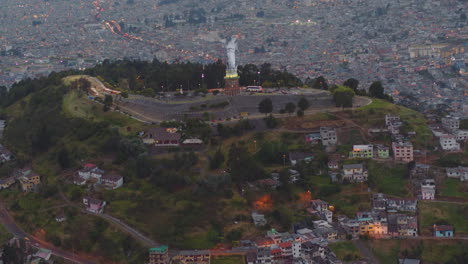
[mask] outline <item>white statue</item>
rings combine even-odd
[[[236,55],[235,54],[238,49],[237,42],[237,36],[233,35],[229,41],[227,41],[226,46],[227,55],[228,59],[227,64],[227,69],[228,73],[236,73],[237,75]]]

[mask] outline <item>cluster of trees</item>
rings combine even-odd
[[[226,67],[221,60],[210,64],[205,65],[198,63],[184,62],[179,64],[178,62],[170,64],[166,62],[161,62],[156,59],[151,62],[141,61],[121,60],[113,62],[106,60],[101,64],[93,68],[85,70],[85,73],[95,76],[100,76],[111,85],[122,90],[128,90],[133,93],[140,93],[147,89],[146,93],[166,91],[174,91],[180,88],[195,90],[202,88],[217,88],[223,86]]]
[[[291,114],[295,112],[296,108],[299,108],[297,112],[298,117],[299,116],[303,116],[304,115],[304,111],[310,107],[310,103],[309,102],[305,97],[301,97],[298,102],[297,105],[292,102],[288,102],[284,107],[284,108],[280,110],[280,113],[287,113]],[[273,103],[271,99],[269,98],[265,98],[259,103],[258,108],[259,112],[265,114],[265,116],[272,113],[273,111]],[[272,116],[270,114],[270,118],[265,117],[265,121],[271,121]]]
[[[250,122],[250,121],[246,119],[247,120],[241,120],[238,122],[233,126],[227,126],[220,123],[217,126],[217,131],[219,135],[220,136],[224,138],[230,137],[233,136],[240,136],[245,132],[251,130],[255,128]]]
[[[243,66],[239,66],[238,70],[240,78],[239,81],[240,85],[244,86],[255,85],[261,85],[265,87],[294,87],[302,85],[302,81],[297,77],[293,74],[286,71],[274,70],[270,63],[264,63],[259,67],[253,64],[247,64]]]
[[[154,96],[157,92],[170,91],[175,91],[180,88],[192,90],[199,90],[217,88],[223,87],[226,67],[221,60],[210,64],[204,65],[199,63],[183,62],[178,62],[170,64],[166,62],[161,62],[156,59],[151,62],[141,61],[121,60],[113,62],[106,60],[101,64],[93,68],[85,70],[86,74],[102,77],[105,82],[118,89],[123,90],[128,90],[132,93],[137,93],[149,96]],[[238,67],[240,85],[246,86],[251,85],[258,85],[262,84],[268,87],[287,87],[302,86],[301,80],[294,75],[286,71],[281,71],[272,69],[271,64],[264,64],[259,67],[253,64],[246,64],[248,65]]]

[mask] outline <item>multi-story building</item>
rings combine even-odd
[[[321,127],[320,130],[320,134],[323,146],[332,146],[337,144],[337,135],[336,128],[328,127]]]
[[[451,135],[444,135],[439,138],[440,145],[443,151],[459,151],[460,149],[460,145],[456,140],[455,136]]]
[[[410,162],[414,160],[413,153],[413,147],[412,143],[408,141],[404,142],[402,141],[398,141],[400,142],[394,142],[392,143],[392,147],[394,158],[397,161]]]
[[[376,146],[377,148],[377,154],[378,158],[382,158],[384,159],[389,158],[390,154],[389,147],[382,145],[378,145]]]
[[[149,254],[149,264],[165,264],[169,263],[168,246],[164,245],[160,245],[162,246],[151,248],[150,247]]]
[[[184,250],[179,252],[179,255],[175,257],[175,259],[184,264],[210,264],[210,251],[208,250]]]
[[[31,172],[25,175],[20,178],[19,179],[21,186],[22,190],[26,192],[33,190],[40,184],[40,177],[37,173]]]
[[[442,117],[441,123],[442,121],[442,126],[447,130],[453,132],[454,132],[459,129],[460,123],[460,122],[459,118],[455,117],[447,116],[443,118]]]
[[[355,145],[354,144],[353,149],[349,154],[350,158],[373,158],[373,145]]]
[[[426,179],[428,180],[424,180],[421,184],[421,199],[426,200],[434,200],[435,198],[435,187],[436,189],[435,183],[433,179]]]
[[[343,166],[343,180],[346,180],[352,182],[362,182],[367,180],[368,176],[368,171],[364,168],[363,164],[346,164],[344,165]]]
[[[454,134],[456,138],[457,141],[467,141],[468,139],[468,130],[457,130]]]
[[[399,130],[402,124],[402,123],[399,116],[395,116],[388,114],[385,117],[385,123],[388,130],[391,134],[399,134]]]
[[[462,181],[468,180],[468,167],[464,167],[458,166],[460,167],[450,168],[446,168],[446,173],[449,178],[458,178]]]
[[[313,214],[316,214],[322,219],[328,222],[328,223],[332,223],[333,212],[330,209],[332,208],[329,203],[326,202],[319,199],[315,200],[311,200],[311,209],[313,210],[309,211]]]
[[[359,228],[359,235],[368,235],[369,237],[376,238],[382,237],[388,234],[388,226],[386,222],[376,221],[378,220],[373,220],[371,221],[365,221],[360,223]]]

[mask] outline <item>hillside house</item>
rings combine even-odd
[[[106,203],[107,202],[96,199],[88,197],[84,197],[83,200],[83,204],[84,204],[87,211],[98,214],[101,213],[103,213]]]
[[[468,130],[457,130],[454,135],[455,135],[457,141],[467,141],[468,139]]]
[[[0,143],[0,163],[4,163],[10,161],[13,157],[13,155],[11,151],[6,148],[2,145]]]
[[[312,145],[316,145],[320,143],[321,141],[321,136],[320,132],[315,132],[317,133],[310,133],[305,135],[305,141],[310,144]]]
[[[88,180],[91,178],[95,179],[99,182],[101,178],[104,173],[104,170],[98,169],[100,168],[96,165],[91,163],[88,163],[84,165],[82,169],[78,171],[78,175],[82,178],[86,180]]]
[[[333,219],[333,213],[331,210],[333,207],[328,203],[319,199],[315,200],[311,200],[311,208],[308,209],[308,212],[312,214],[316,214],[323,220],[327,221],[328,223],[332,223]]]
[[[15,177],[7,177],[9,178],[1,179],[0,180],[0,190],[3,189],[9,188],[12,184],[13,185],[16,181]]]
[[[123,177],[120,175],[112,173],[108,173],[110,174],[105,174],[101,179],[101,184],[106,188],[113,190],[118,188],[122,186],[123,184]]]
[[[63,211],[59,213],[58,213],[55,218],[56,222],[64,222],[66,219],[66,217]]]
[[[432,179],[425,179],[421,184],[421,199],[426,200],[434,200],[435,198],[435,194],[436,190],[435,181]]]
[[[338,141],[337,137],[337,133],[336,128],[328,127],[321,127],[320,129],[320,133],[323,147],[324,146],[332,146],[336,145]]]
[[[402,125],[402,123],[399,116],[395,116],[388,114],[385,116],[385,120],[386,126],[389,132],[394,135],[397,134],[399,134],[400,131],[399,130]]]
[[[147,129],[146,136],[142,141],[146,144],[153,144],[156,146],[179,146],[181,138],[181,134],[176,130],[178,129],[170,128],[152,128],[148,130]]]
[[[327,165],[329,169],[335,170],[339,168],[340,155],[338,154],[332,154],[334,155],[330,155],[328,161]]]
[[[307,162],[307,163],[313,160],[314,157],[312,153],[308,152],[290,152],[289,155],[289,159],[292,166],[296,165],[298,162],[303,161]]]
[[[210,251],[208,250],[181,250],[183,251],[179,251],[179,255],[178,255],[174,258],[177,259],[181,261],[182,263],[187,264],[210,264]]]
[[[31,172],[30,173],[20,178],[19,179],[21,186],[22,190],[25,192],[35,190],[40,183],[40,177],[37,173]]]
[[[442,126],[448,131],[453,132],[454,132],[459,129],[460,125],[460,121],[459,118],[450,116],[447,116],[441,119]]]
[[[267,222],[264,215],[259,213],[255,211],[252,211],[251,215],[255,226],[264,226],[268,223]]]
[[[367,180],[368,176],[368,171],[364,168],[363,164],[346,164],[344,165],[343,166],[343,180],[346,180],[350,182],[362,182]]]
[[[402,141],[398,141],[400,142],[394,142],[392,143],[392,147],[394,158],[397,161],[410,162],[414,160],[413,153],[413,147],[412,143],[408,141],[404,142]]]
[[[349,154],[349,157],[352,158],[373,158],[373,145],[355,145],[354,144],[353,149]]]
[[[455,136],[453,135],[444,135],[439,138],[439,142],[442,149],[442,150],[447,151],[459,151],[460,149],[460,145],[456,140]]]
[[[458,166],[460,167],[450,168],[446,168],[446,171],[447,177],[452,178],[458,178],[461,180],[459,181],[464,181],[468,180],[468,167],[464,167]]]
[[[149,249],[149,264],[167,264],[169,263],[168,246],[164,245],[160,245],[162,246],[154,247]]]
[[[433,227],[434,233],[434,237],[453,237],[454,235],[454,231],[453,226],[449,225],[435,225],[435,223]]]
[[[380,158],[386,159],[389,158],[390,154],[389,147],[382,145],[377,145],[376,147],[377,153],[377,157]]]

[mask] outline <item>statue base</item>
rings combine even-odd
[[[225,95],[232,96],[240,95],[241,89],[239,85],[239,77],[225,77],[225,86],[224,91]]]

